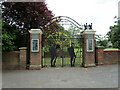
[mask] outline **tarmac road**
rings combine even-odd
[[[72,67],[74,68],[69,67],[65,67],[61,68],[62,67],[52,68],[44,68],[41,70],[11,70],[3,71],[2,76],[2,88],[117,88],[118,86],[118,65],[108,65],[104,66],[101,66],[85,68],[81,67]]]

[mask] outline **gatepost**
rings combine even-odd
[[[28,32],[30,32],[30,65],[29,69],[33,70],[34,69],[41,69],[41,61],[42,55],[41,57],[42,53],[41,55],[42,51],[41,53],[42,50],[41,49],[42,45],[41,47],[42,33],[43,32],[39,29],[32,29]]]
[[[95,66],[95,39],[94,34],[95,36],[95,31],[92,29],[86,29],[83,33],[83,66],[86,67],[90,67]]]

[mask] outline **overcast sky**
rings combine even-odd
[[[105,35],[109,30],[109,26],[113,25],[115,20],[114,21],[114,16],[118,16],[118,3],[120,0],[46,0],[47,6],[49,9],[50,10],[54,12],[52,13],[56,15],[54,16],[66,16],[70,17],[75,20],[80,24],[82,23],[83,24],[87,22],[88,23],[93,23],[93,29],[96,30],[96,33],[99,34]]]

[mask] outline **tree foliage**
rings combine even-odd
[[[103,47],[108,48],[109,47],[108,42],[109,42],[107,38],[106,38],[100,34],[98,35],[97,33],[95,36],[96,41],[96,45],[99,46],[105,46]]]
[[[53,16],[52,11],[48,10],[47,6],[46,6],[45,2],[4,2],[2,5],[2,11],[3,9],[2,15],[4,19],[4,22],[6,22],[10,24],[11,25],[16,25],[17,27],[23,31],[23,33],[28,33],[26,32],[32,28],[39,28],[43,29],[46,23],[50,21],[51,20]]]
[[[113,46],[113,48],[119,48],[120,50],[120,21],[118,20],[119,21],[115,21],[116,25],[110,27],[110,31],[107,33],[109,40],[109,42],[110,40]]]
[[[19,47],[22,46],[22,40],[23,42],[22,37],[20,33],[19,30],[16,30],[16,27],[8,24],[7,23],[3,23],[2,26],[2,51],[7,51],[18,50]]]
[[[50,32],[55,32],[53,31],[57,29],[55,28],[60,28],[58,27],[60,26],[55,23],[50,26],[48,30],[48,28],[45,28],[45,26],[54,16],[52,12],[53,11],[48,10],[47,5],[45,2],[3,2],[2,5],[2,18],[3,18],[2,22],[5,23],[6,23],[11,26],[14,26],[18,29],[13,28],[12,27],[10,31],[6,28],[5,29],[6,30],[9,32],[11,32],[11,38],[14,38],[13,32],[17,34],[17,33],[19,29],[20,33],[24,36],[24,45],[22,46],[26,46],[30,47],[28,46],[29,40],[29,34],[28,30],[33,29],[38,29],[36,28],[42,29],[43,33]],[[3,46],[4,45],[13,45],[13,43],[9,44],[4,44],[6,42],[4,41],[3,42]],[[7,33],[8,37],[10,36]],[[6,31],[3,31],[3,32],[4,33]],[[5,40],[6,39],[2,39],[4,40]],[[15,31],[16,29],[17,31]],[[15,41],[14,44],[15,43],[16,43]],[[18,45],[19,45],[19,44],[16,44]],[[4,29],[4,26],[3,28]],[[17,42],[18,43],[20,42]]]

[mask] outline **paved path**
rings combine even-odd
[[[79,67],[72,68],[68,67],[70,68],[65,67],[63,68],[44,68],[41,70],[15,70],[3,71],[3,75],[2,80],[3,78],[2,85],[3,83],[3,88],[117,88],[118,86],[118,66],[116,65],[110,65],[106,66],[101,66],[86,68],[77,68]]]

